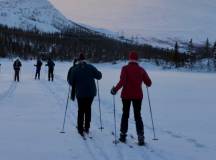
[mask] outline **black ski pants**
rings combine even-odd
[[[18,81],[19,83],[19,76],[20,70],[15,70],[14,81]]]
[[[53,70],[52,68],[48,70],[48,81],[52,80],[53,82],[54,76],[54,68]]]
[[[90,127],[91,117],[91,107],[94,97],[88,97],[84,98],[77,98],[78,104],[78,112],[77,123],[77,127],[79,132],[82,133],[84,130],[88,132]]]
[[[36,69],[35,78],[36,80],[37,78],[40,79],[40,73],[41,69]]]
[[[136,127],[137,135],[139,136],[143,136],[144,138],[144,128],[142,119],[141,114],[141,109],[142,99],[138,100],[132,99],[122,99],[123,107],[123,112],[122,116],[120,129],[121,133],[121,134],[126,135],[127,135],[128,127],[128,121],[130,113],[130,109],[131,103],[132,101],[134,113],[134,118],[136,123]]]

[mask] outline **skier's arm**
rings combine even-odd
[[[125,85],[126,81],[126,74],[125,67],[123,67],[121,72],[120,79],[120,80],[116,86],[115,88],[114,86],[114,89],[116,92]]]
[[[93,76],[95,79],[100,80],[102,77],[102,73],[99,71],[93,66],[92,65]]]
[[[74,68],[71,67],[68,72],[67,79],[68,84],[71,86],[73,85],[73,74],[72,69]]]
[[[152,82],[149,76],[145,70],[143,70],[143,81],[147,87],[150,87],[152,84]]]

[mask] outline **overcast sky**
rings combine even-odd
[[[215,38],[216,33],[214,32],[216,23],[215,10],[216,4],[215,0],[144,0],[48,0],[68,18],[76,22],[82,23],[96,27],[109,29],[113,31],[117,31],[119,32],[123,31],[134,34],[141,34],[145,36],[156,37],[170,37],[179,36],[189,38],[201,39],[205,39],[206,37]]]
[[[119,30],[118,29],[124,28],[127,26],[122,27],[121,25],[125,23],[130,23],[131,16],[134,11],[142,0],[50,0],[57,8],[63,12],[65,16],[72,20],[76,21],[90,25],[111,29]]]

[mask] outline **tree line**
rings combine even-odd
[[[22,58],[27,59],[35,58],[39,56],[45,59],[49,57],[60,60],[69,60],[77,56],[81,52],[85,53],[88,59],[94,62],[104,62],[120,60],[127,60],[128,52],[135,49],[138,53],[140,58],[150,59],[154,61],[158,65],[170,66],[179,67],[186,66],[192,68],[195,63],[200,60],[204,59],[208,59],[207,65],[209,69],[216,68],[216,42],[214,45],[210,44],[209,40],[207,39],[205,44],[198,46],[194,44],[192,38],[186,45],[185,51],[179,50],[179,44],[180,43],[176,42],[172,49],[168,48],[164,48],[154,47],[150,45],[146,44],[142,44],[136,43],[132,40],[128,39],[123,36],[117,38],[82,27],[76,27],[71,29],[67,29],[59,33],[47,33],[41,32],[35,28],[34,30],[30,31],[26,31],[21,29],[15,28],[10,28],[4,25],[0,25],[0,57],[11,57],[18,56]]]

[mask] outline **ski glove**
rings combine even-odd
[[[112,87],[111,92],[112,95],[116,95],[117,91],[116,93],[115,87]]]

